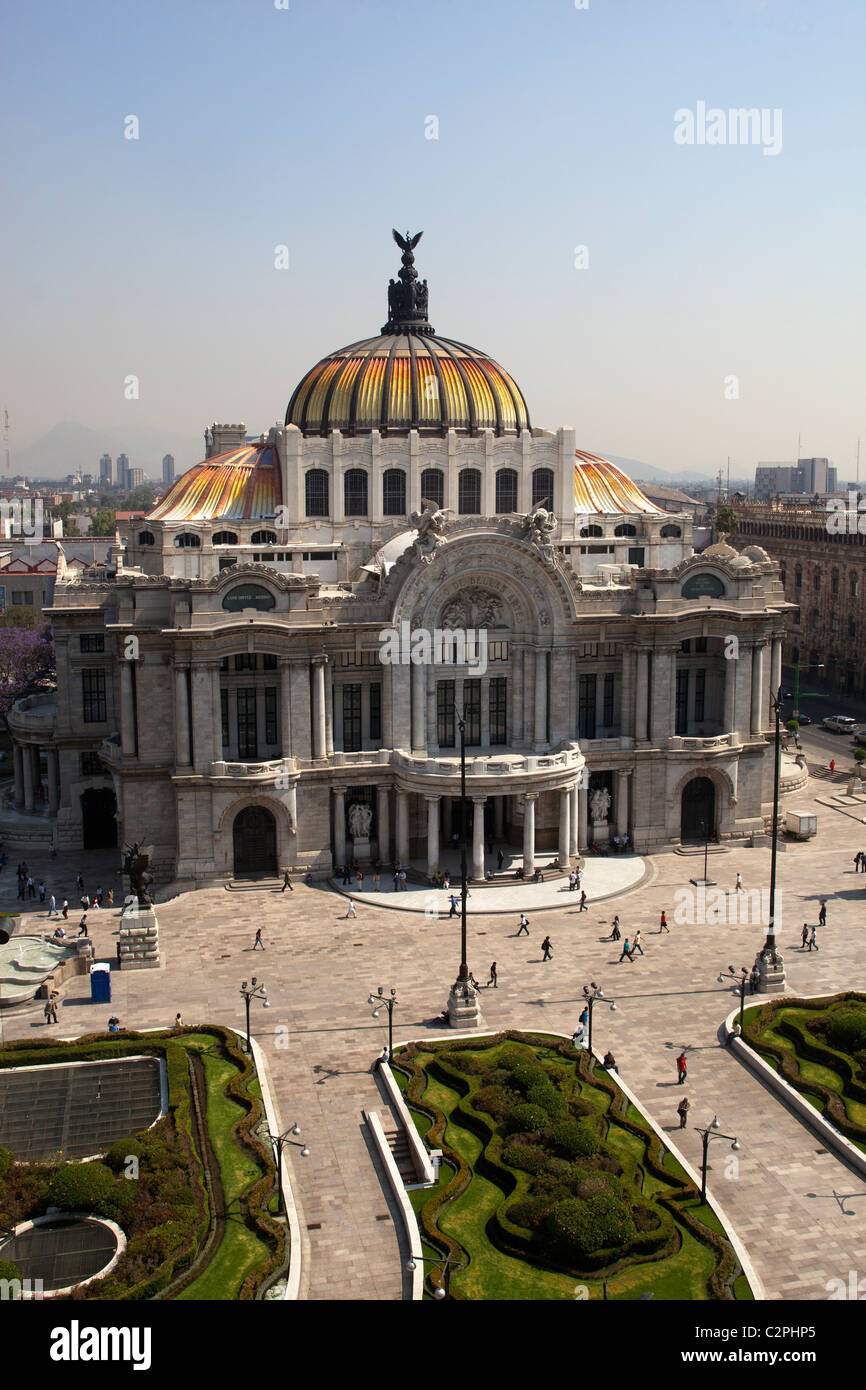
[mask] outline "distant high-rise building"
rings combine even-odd
[[[129,460],[127,455],[124,453],[117,456],[116,463],[116,481],[119,487],[123,490],[128,490],[129,486],[128,480]]]
[[[162,479],[164,484],[170,485],[175,480],[175,463],[174,456],[169,453],[164,456],[162,462]]]
[[[91,487],[93,484],[93,475],[88,473],[82,474],[82,483],[84,486]]]
[[[755,497],[759,500],[764,500],[775,494],[811,495],[832,492],[836,487],[836,469],[829,464],[828,458],[801,458],[794,464],[771,464],[757,465],[755,473]]]
[[[144,485],[146,480],[145,471],[141,468],[129,468],[127,471],[127,477],[128,481],[127,486],[128,490],[132,491]]]
[[[113,479],[112,460],[110,454],[106,453],[100,458],[99,465],[99,471],[100,481],[106,483],[111,484]]]

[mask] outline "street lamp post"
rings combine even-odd
[[[310,1152],[306,1144],[291,1137],[300,1134],[300,1128],[297,1122],[292,1127],[279,1136],[271,1136],[271,1142],[277,1153],[277,1187],[278,1211],[282,1203],[282,1189],[281,1185],[282,1165],[282,1155],[283,1147],[287,1144],[291,1144],[300,1148],[302,1157],[308,1157]]]
[[[793,703],[792,718],[799,719],[800,712],[799,708],[800,674],[801,669],[812,670],[825,669],[825,663],[809,664],[803,664],[798,660],[794,665],[795,680],[794,681]]]
[[[452,1267],[458,1271],[467,1267],[467,1261],[457,1261],[456,1256],[426,1257],[418,1255],[410,1258],[406,1263],[406,1270],[411,1273],[415,1271],[417,1263],[429,1263],[439,1266],[443,1271],[443,1278],[434,1288],[433,1297],[440,1301],[446,1299],[450,1296],[450,1284]]]
[[[708,879],[708,854],[710,837],[709,822],[703,819],[700,824],[701,834],[705,844],[703,877],[701,879],[695,878],[690,879],[691,883],[696,886],[715,886],[715,881]]]
[[[588,1034],[587,1039],[588,1051],[592,1056],[592,1029],[594,1004],[600,999],[609,1004],[611,1012],[616,1011],[616,1002],[604,995],[603,988],[592,981],[589,986],[583,985],[583,993],[588,1013]]]
[[[390,997],[385,997],[383,987],[379,985],[377,995],[370,994],[366,1003],[376,1005],[371,1016],[376,1019],[382,1006],[386,1007],[388,1012],[388,1060],[390,1061],[393,1054],[393,1011],[397,1002],[395,989],[391,990]]]
[[[783,959],[778,951],[775,932],[779,799],[780,789],[781,721],[782,691],[781,686],[771,700],[774,706],[775,726],[774,759],[773,810],[771,832],[771,862],[769,916],[767,938],[755,961],[759,976],[758,989],[760,993],[779,993],[785,990],[786,981]]]
[[[251,1056],[250,1003],[253,998],[262,998],[263,1007],[269,1007],[269,1001],[267,997],[267,989],[265,985],[258,982],[256,977],[252,977],[251,982],[243,981],[240,992],[245,1001],[246,1011],[246,1034],[247,1052]]]
[[[705,1128],[695,1127],[697,1132],[701,1135],[703,1144],[701,1178],[702,1176],[701,1201],[706,1203],[707,1186],[708,1147],[711,1139],[718,1138],[732,1140],[731,1146],[732,1150],[739,1151],[740,1145],[737,1137],[724,1134],[719,1131],[719,1119],[715,1115],[709,1126]]]
[[[467,837],[466,808],[465,717],[454,706],[460,737],[460,783],[461,787],[460,810],[461,903],[461,959],[457,978],[450,992],[447,1011],[449,1024],[453,1027],[474,1028],[483,1024],[477,993],[470,979],[467,957],[467,900],[468,894],[466,841]]]
[[[744,1005],[746,986],[749,979],[749,970],[745,967],[741,967],[741,977],[739,981],[734,984],[734,991],[739,993],[740,999],[739,1029],[742,1035],[744,1024]],[[722,983],[733,977],[736,982],[736,973],[730,965],[728,975],[720,973],[718,977],[719,982]]]

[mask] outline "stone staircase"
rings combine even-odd
[[[277,891],[282,889],[283,881],[281,877],[267,877],[252,879],[231,880],[224,885],[227,892],[254,892]]]
[[[402,1127],[384,1130],[386,1140],[402,1180],[407,1186],[416,1184],[418,1180],[405,1131]]]

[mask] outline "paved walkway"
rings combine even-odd
[[[361,1110],[384,1107],[369,1065],[387,1039],[387,1018],[372,1020],[365,998],[380,985],[398,990],[395,1038],[448,1035],[436,1020],[459,965],[459,923],[360,904],[357,919],[345,919],[346,898],[329,889],[297,886],[294,893],[205,891],[176,898],[158,909],[164,964],[159,971],[114,974],[112,1007],[91,1004],[84,980],[66,985],[57,1035],[70,1037],[103,1026],[111,1010],[132,1027],[170,1026],[179,1008],[187,1021],[212,1020],[243,1028],[240,982],[254,973],[268,985],[272,1008],[252,1007],[252,1031],[266,1050],[282,1124],[299,1121],[312,1155],[292,1157],[304,1233],[309,1242],[309,1298],[398,1300],[402,1287],[402,1264],[392,1212],[367,1146]],[[833,1157],[718,1044],[718,1026],[735,1002],[729,987],[718,984],[718,970],[750,964],[765,935],[763,926],[742,921],[756,905],[743,894],[721,893],[724,922],[704,925],[681,922],[696,861],[672,853],[652,859],[653,878],[580,915],[571,903],[545,912],[528,939],[500,915],[474,915],[469,925],[470,965],[480,980],[497,959],[500,986],[482,993],[487,1026],[573,1031],[583,984],[595,979],[618,1001],[615,1014],[597,1006],[593,1025],[596,1046],[613,1049],[622,1072],[649,1113],[672,1130],[682,1092],[690,1096],[692,1124],[704,1124],[717,1114],[723,1131],[740,1137],[739,1155],[720,1139],[712,1144],[710,1182],[739,1231],[771,1298],[825,1299],[828,1280],[866,1273],[866,1185]],[[819,837],[809,844],[790,844],[779,857],[781,942],[792,990],[807,993],[866,987],[863,937],[866,877],[853,875],[853,853],[866,845],[866,825],[816,800],[817,785],[792,799],[798,810],[818,809]],[[721,890],[732,890],[738,870],[747,889],[767,887],[770,851],[740,848],[712,856],[711,871]],[[618,951],[605,939],[616,911],[627,935],[640,925],[645,956],[617,964]],[[46,1036],[39,1007],[0,1018],[2,1037]],[[803,920],[815,922],[822,890],[828,893],[828,926],[819,930],[820,952],[803,954],[798,945]],[[97,914],[93,931],[98,958],[113,959],[118,914]],[[673,1136],[696,1167],[700,1160],[700,1140],[691,1128]],[[677,1087],[674,1057],[684,1045],[689,1049],[689,1083]],[[553,941],[553,960],[543,965],[539,942],[546,932]],[[660,908],[667,910],[671,934],[656,935]],[[267,950],[252,952],[255,927],[262,925]],[[0,893],[14,900],[14,862]],[[835,1194],[853,1194],[845,1216]]]

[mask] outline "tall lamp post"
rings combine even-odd
[[[258,982],[256,977],[252,977],[251,982],[243,981],[240,992],[245,1001],[246,1011],[246,1034],[247,1052],[251,1056],[250,1017],[250,1003],[253,998],[262,998],[263,1007],[269,1007],[269,1001],[267,997],[267,989],[265,985]]]
[[[587,1045],[588,1051],[592,1056],[592,1029],[594,1004],[600,999],[609,1004],[611,1011],[616,1011],[616,1005],[615,1001],[607,998],[604,994],[603,988],[592,981],[589,986],[583,985],[583,993],[588,1013],[588,1026]]]
[[[395,989],[391,989],[390,997],[385,997],[383,987],[379,985],[377,995],[370,994],[366,1003],[376,1005],[371,1016],[377,1019],[380,1009],[384,1006],[388,1011],[388,1058],[390,1062],[393,1052],[393,1011],[397,1002]]]
[[[737,1137],[723,1134],[719,1130],[719,1119],[715,1115],[709,1126],[705,1128],[695,1127],[697,1132],[702,1136],[703,1149],[701,1174],[702,1178],[701,1197],[702,1202],[706,1202],[707,1186],[708,1148],[711,1139],[718,1138],[732,1140],[731,1146],[732,1150],[739,1151],[740,1145]]]
[[[406,1263],[407,1272],[413,1273],[418,1262],[434,1264],[441,1268],[443,1272],[442,1278],[434,1287],[433,1297],[437,1300],[444,1300],[450,1296],[450,1284],[452,1267],[458,1271],[467,1267],[467,1261],[459,1261],[453,1256],[434,1257],[412,1256]]]
[[[470,980],[467,956],[467,860],[466,793],[465,718],[454,706],[460,735],[460,773],[461,785],[460,818],[461,898],[461,960],[457,979],[452,987],[448,1001],[448,1020],[451,1027],[475,1028],[483,1025],[477,992]]]
[[[700,824],[701,834],[705,844],[703,877],[690,879],[691,883],[696,886],[715,886],[715,881],[708,878],[708,853],[710,837],[709,824],[707,820],[702,820]]]
[[[277,1172],[276,1176],[277,1186],[278,1212],[282,1204],[282,1189],[281,1185],[282,1167],[282,1153],[284,1145],[289,1144],[299,1147],[301,1151],[301,1157],[308,1157],[310,1153],[309,1149],[305,1143],[290,1137],[300,1135],[300,1128],[297,1121],[294,1126],[278,1136],[271,1136],[271,1143],[276,1151],[277,1159]]]
[[[732,987],[734,993],[739,993],[740,999],[739,1030],[742,1035],[744,1024],[744,1006],[746,987],[751,974],[745,966],[741,967],[741,977],[739,981],[736,980],[736,973],[730,965],[728,976],[721,972],[718,977],[718,983],[725,983],[732,978],[735,982]]]
[[[755,962],[758,973],[758,993],[783,993],[786,986],[784,962],[777,948],[775,929],[776,905],[776,890],[780,772],[782,687],[770,698],[774,709],[775,727],[773,799],[773,811],[771,833],[771,862],[769,919],[766,941]]]

